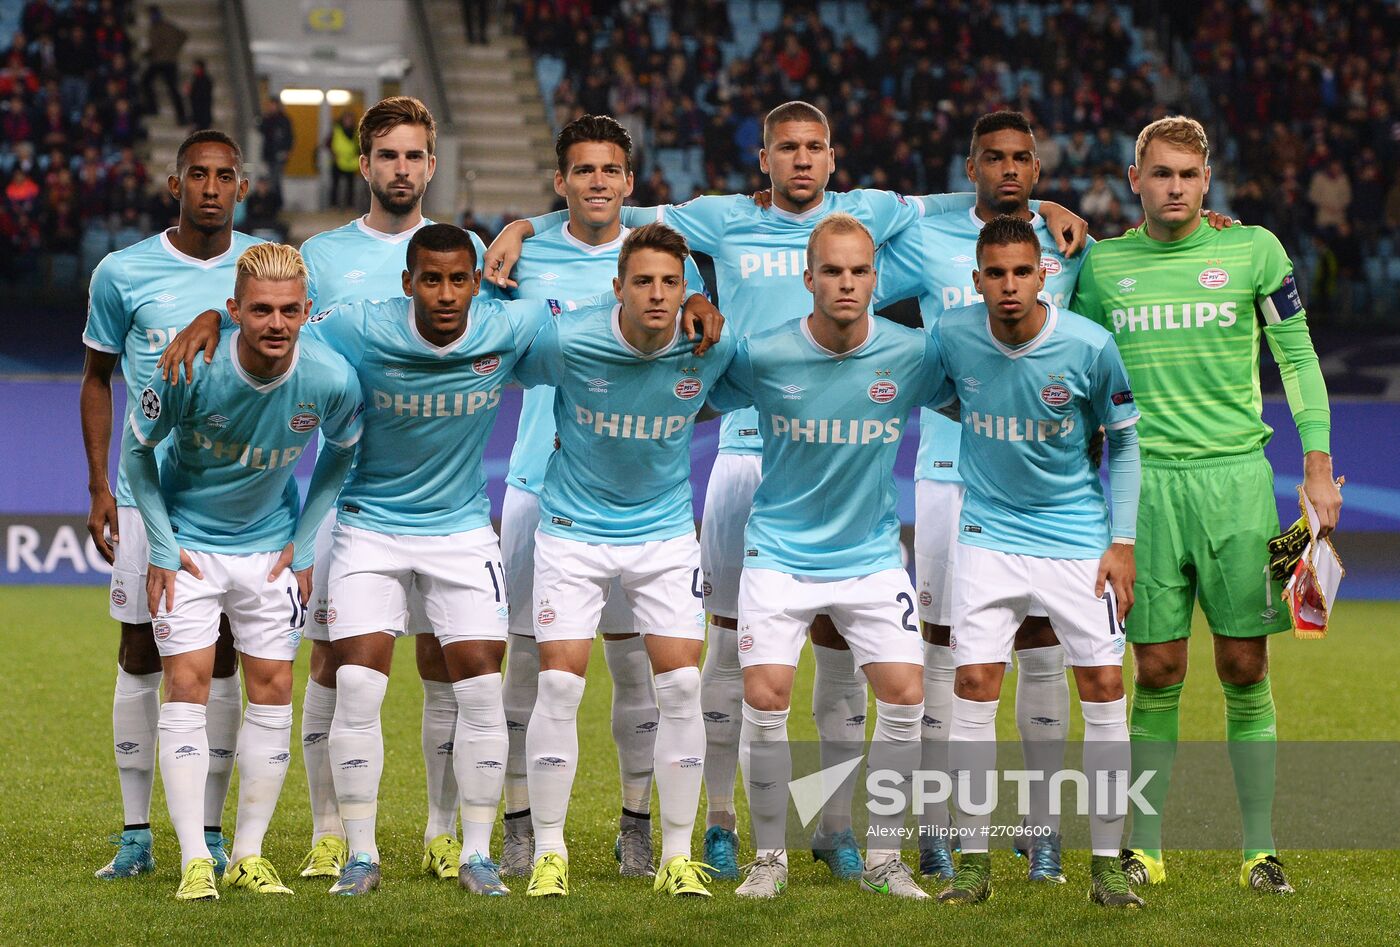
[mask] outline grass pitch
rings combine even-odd
[[[0,588],[0,639],[6,647],[0,722],[0,853],[0,928],[8,943],[284,943],[477,941],[491,943],[686,943],[731,941],[828,943],[913,942],[1242,943],[1394,943],[1400,933],[1400,852],[1284,852],[1297,895],[1288,899],[1263,899],[1236,888],[1237,851],[1170,853],[1168,885],[1142,890],[1149,907],[1135,914],[1111,914],[1087,904],[1087,852],[1066,852],[1067,887],[1032,886],[1004,850],[994,855],[996,897],[990,904],[959,909],[880,898],[834,880],[802,852],[794,852],[791,890],[775,903],[743,903],[732,896],[733,883],[715,883],[713,900],[677,902],[652,893],[649,883],[618,878],[611,851],[618,807],[616,759],[608,729],[608,675],[597,647],[580,721],[581,761],[569,817],[571,897],[527,900],[520,880],[509,899],[470,898],[455,885],[418,874],[425,795],[418,734],[421,700],[410,647],[401,648],[384,709],[386,756],[379,825],[385,884],[375,896],[359,899],[330,899],[324,881],[297,879],[295,869],[309,842],[310,822],[303,770],[293,763],[265,851],[297,894],[289,899],[229,892],[218,903],[179,904],[171,896],[178,881],[178,854],[158,779],[153,806],[158,871],[141,879],[104,883],[91,876],[112,854],[105,837],[120,827],[119,797],[109,738],[115,635],[101,588]],[[1273,677],[1282,735],[1287,739],[1400,741],[1400,701],[1391,670],[1400,663],[1400,603],[1343,603],[1328,641],[1274,638]],[[1182,739],[1219,739],[1223,733],[1223,702],[1213,674],[1208,639],[1199,625],[1183,704]],[[811,740],[809,663],[800,670],[791,737]],[[1009,710],[999,721],[1002,738],[1015,739]],[[305,676],[305,657],[298,666],[298,696]]]

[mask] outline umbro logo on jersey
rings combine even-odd
[[[552,272],[548,272],[540,275],[538,278],[546,281],[552,281],[558,279],[559,275]]]
[[[1126,277],[1116,283],[1124,293],[1128,293],[1134,291],[1136,279],[1130,277]]]
[[[358,269],[354,269],[344,274],[342,278],[352,282],[359,282],[367,275],[365,272]]]
[[[210,426],[216,428],[223,428],[229,421],[228,417],[216,413],[209,415],[206,419],[206,423]]]
[[[606,379],[594,377],[585,382],[590,392],[599,393],[607,393],[609,383]]]
[[[802,393],[806,390],[802,387],[797,385],[788,385],[780,387],[785,400],[801,400]]]
[[[405,377],[405,373],[403,369],[395,366],[387,366],[385,369],[385,373],[386,377],[401,378]]]
[[[959,255],[951,258],[951,262],[959,264],[965,264],[973,262],[973,258],[965,254],[963,255]]]
[[[167,306],[176,301],[178,297],[166,291],[155,298],[155,301],[165,306]]]
[[[969,392],[976,393],[979,389],[981,384],[980,379],[973,376],[966,376],[960,379]]]

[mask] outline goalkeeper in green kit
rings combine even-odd
[[[1208,140],[1199,122],[1172,116],[1152,123],[1140,132],[1129,180],[1145,211],[1144,226],[1093,246],[1083,266],[1071,308],[1112,330],[1128,371],[1138,410],[1143,479],[1137,531],[1135,605],[1127,620],[1127,637],[1134,647],[1135,679],[1130,723],[1134,782],[1142,772],[1156,771],[1141,794],[1154,812],[1136,811],[1123,867],[1134,885],[1165,881],[1160,822],[1178,735],[1178,705],[1187,667],[1187,647],[1194,602],[1199,599],[1213,635],[1215,665],[1225,697],[1227,741],[1244,826],[1240,886],[1264,892],[1291,894],[1272,836],[1276,719],[1268,671],[1268,636],[1291,628],[1278,581],[1270,576],[1268,542],[1279,530],[1272,472],[1262,450],[1273,432],[1263,421],[1258,359],[1261,334],[1275,355],[1304,451],[1304,490],[1319,514],[1323,535],[1336,526],[1341,504],[1329,453],[1330,417],[1326,390],[1289,259],[1275,235],[1260,227],[1238,226],[1219,231],[1201,225],[1200,211],[1210,180]]]

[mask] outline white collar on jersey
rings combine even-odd
[[[468,310],[466,324],[460,337],[444,346],[439,346],[427,340],[421,333],[417,324],[415,313],[416,300],[410,297],[408,307],[408,321],[412,336],[430,351],[433,355],[442,356],[450,354],[465,344],[471,333],[472,321],[470,309]]]
[[[677,343],[680,337],[680,311],[676,314],[675,331],[670,341],[664,347],[652,352],[644,352],[631,344],[623,335],[620,325],[620,319],[621,303],[614,305],[610,318],[611,329],[615,339],[630,353],[643,360],[648,360],[656,358],[671,351]]]
[[[169,235],[173,227],[160,233],[160,241],[165,250],[178,261],[190,265],[207,270],[215,268],[228,260],[233,253],[234,247],[232,240],[228,249],[214,257],[207,259],[201,259],[190,256],[177,249],[170,239]]]
[[[370,227],[367,223],[367,214],[354,220],[355,226],[364,234],[380,241],[391,244],[397,244],[409,240],[419,229],[432,223],[428,218],[422,217],[417,225],[407,230],[396,234],[386,233]]]
[[[810,315],[803,317],[800,321],[801,332],[806,340],[822,354],[829,358],[839,360],[847,358],[857,354],[870,345],[875,336],[878,324],[876,319],[867,311],[867,332],[865,340],[853,349],[843,353],[834,352],[819,344],[812,335],[809,324]]]
[[[986,222],[981,219],[977,214],[975,204],[968,212],[970,218],[975,228],[979,231],[985,226]],[[1032,216],[1029,222],[1033,228],[1038,229],[1042,223],[1042,219],[1038,212],[1032,211]]]
[[[1034,351],[1044,343],[1052,334],[1057,324],[1058,318],[1058,308],[1052,303],[1043,299],[1037,299],[1047,307],[1046,321],[1041,330],[1033,339],[1019,347],[1007,346],[995,337],[991,331],[989,310],[986,319],[986,330],[989,337],[998,350],[1007,357],[1013,359],[1018,359]]]
[[[611,252],[616,253],[620,248],[622,243],[630,231],[626,226],[621,227],[619,235],[615,239],[596,246],[588,244],[573,235],[568,228],[569,221],[566,219],[560,226],[560,231],[566,244],[583,253],[590,255],[599,255]]]
[[[260,379],[248,373],[242,365],[238,355],[237,340],[241,330],[235,330],[229,337],[229,352],[236,375],[243,381],[260,394],[265,394],[274,390],[279,387],[291,377],[299,361],[300,351],[300,341],[294,346],[291,364],[285,372],[271,379]]]
[[[828,203],[828,197],[824,191],[821,202],[801,213],[796,213],[782,209],[775,204],[769,206],[769,211],[779,218],[791,222],[805,222],[823,213]]]

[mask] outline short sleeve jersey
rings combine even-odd
[[[1077,559],[1099,557],[1111,542],[1108,511],[1098,473],[1087,457],[1087,441],[1100,426],[1115,430],[1136,423],[1138,416],[1127,374],[1111,335],[1085,318],[1049,303],[1045,325],[1033,340],[1012,348],[992,336],[985,304],[944,312],[937,330],[944,373],[952,380],[961,402],[962,470],[966,488],[958,534],[962,544],[1039,557]]]
[[[1143,417],[1138,434],[1144,459],[1187,460],[1237,454],[1262,449],[1273,433],[1263,420],[1258,356],[1262,330],[1289,318],[1305,318],[1291,263],[1278,239],[1265,228],[1238,225],[1218,232],[1202,223],[1188,237],[1169,243],[1153,240],[1143,227],[1098,244],[1090,252],[1080,275],[1073,308],[1112,331],[1126,364]]]
[[[570,234],[566,222],[525,242],[512,274],[518,285],[511,296],[518,299],[567,299],[584,300],[612,290],[612,279],[616,276],[618,252],[629,231],[625,226],[615,240],[596,246],[588,245]],[[508,484],[538,494],[541,488],[546,467],[553,451],[556,432],[553,413],[554,392],[548,384],[528,389],[523,397],[516,441],[512,450],[507,478]],[[703,278],[692,258],[686,257],[685,276],[689,292],[704,292]],[[571,319],[572,313],[566,309],[560,318]]]
[[[839,355],[815,342],[805,316],[741,341],[731,367],[708,398],[719,411],[754,406],[762,432],[762,475],[745,533],[745,566],[810,576],[855,577],[901,566],[896,486],[892,471],[910,408],[945,404],[953,396],[940,367],[937,341],[926,333],[869,317],[867,340],[853,350]]]
[[[943,311],[983,302],[973,285],[972,272],[976,267],[976,243],[984,222],[972,208],[926,217],[880,248],[876,260],[878,279],[876,293],[877,305],[909,298],[917,298],[926,331],[933,331]],[[920,441],[915,470],[916,479],[962,482],[957,469],[961,434],[958,424],[935,412],[925,410],[920,416]],[[1042,299],[1062,307],[1069,302],[1085,255],[1082,251],[1073,257],[1064,257],[1040,214],[1033,214],[1031,222],[1041,246],[1041,264],[1047,275]]]
[[[540,530],[549,535],[586,542],[625,545],[672,538],[694,532],[690,480],[690,447],[695,419],[716,381],[728,366],[738,342],[728,331],[702,356],[696,357],[678,322],[674,339],[658,352],[644,353],[631,346],[621,331],[619,305],[598,299],[572,313],[563,313],[543,330],[516,370],[521,382],[528,385],[554,383],[554,416],[560,447],[549,460],[540,499]]]
[[[234,290],[236,262],[244,250],[262,240],[234,231],[229,250],[205,261],[185,255],[173,246],[166,231],[106,256],[92,273],[87,319],[82,336],[87,347],[120,356],[129,409],[156,368],[157,360],[171,340],[196,316],[207,309],[224,310]],[[119,471],[115,495],[118,506],[135,505],[124,471]]]
[[[297,462],[318,430],[332,443],[349,450],[360,440],[362,407],[358,383],[346,361],[328,347],[304,336],[298,341],[292,367],[278,378],[264,379],[248,374],[237,357],[238,333],[234,332],[219,345],[213,362],[187,382],[168,383],[156,372],[134,400],[129,419],[130,432],[143,444],[151,447],[168,438],[171,448],[159,462],[160,487],[177,541],[186,549],[238,554],[279,550],[291,540],[298,520],[299,496],[294,474]]]
[[[313,302],[313,311],[323,311],[339,305],[366,300],[384,300],[404,297],[402,281],[408,243],[418,230],[434,222],[424,217],[417,226],[398,234],[383,233],[368,226],[363,216],[338,228],[312,236],[303,243],[301,251],[308,269],[308,294]],[[485,247],[479,236],[469,231],[469,236],[475,249],[478,270],[485,255]]]
[[[714,257],[719,308],[728,322],[728,329],[738,336],[756,335],[811,311],[811,298],[802,281],[810,232],[821,219],[834,212],[849,212],[869,228],[878,247],[922,217],[925,205],[919,199],[876,189],[826,193],[821,203],[798,215],[776,207],[760,208],[746,195],[703,196],[682,204],[660,207],[655,218],[677,229],[690,241],[692,248]],[[727,415],[721,423],[720,452],[760,453],[762,449],[756,413],[746,410]],[[637,211],[624,210],[624,222],[634,225],[648,221]]]
[[[354,303],[317,314],[305,330],[341,353],[355,369],[365,405],[364,434],[355,464],[338,500],[338,521],[382,533],[442,535],[488,526],[490,515],[482,457],[497,415],[503,386],[510,381],[518,359],[559,304],[552,301],[506,302],[476,298],[470,308],[467,329],[457,340],[442,347],[425,340],[417,326],[412,297]]]

